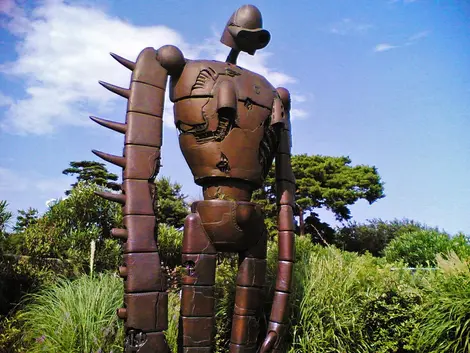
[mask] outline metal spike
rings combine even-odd
[[[113,237],[122,239],[127,240],[128,236],[128,232],[126,229],[118,228],[114,228],[111,230],[111,234]]]
[[[92,154],[93,153],[104,160],[114,164],[123,168],[124,168],[126,164],[125,157],[108,154],[100,151],[94,150],[92,150]]]
[[[119,318],[124,320],[127,319],[127,309],[125,308],[119,308],[116,313]]]
[[[90,116],[90,119],[99,124],[103,126],[118,132],[121,133],[125,133],[127,128],[126,124],[116,122],[92,116]]]
[[[110,201],[118,202],[119,203],[123,205],[125,204],[125,202],[126,198],[124,194],[117,194],[105,192],[100,192],[96,191],[95,194]]]
[[[111,56],[121,64],[130,70],[132,70],[131,71],[135,69],[135,63],[116,54],[112,53],[110,53]]]
[[[130,95],[130,89],[127,89],[110,84],[103,81],[99,81],[99,85],[100,84],[104,87],[110,91],[123,97],[128,99]]]
[[[126,278],[128,275],[128,268],[125,266],[120,266],[118,269],[118,271],[121,277]]]

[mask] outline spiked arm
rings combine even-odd
[[[280,141],[275,158],[277,199],[278,209],[278,267],[272,308],[267,332],[267,336],[261,348],[260,353],[277,352],[281,352],[281,340],[283,336],[287,325],[289,298],[291,290],[292,276],[294,261],[294,218],[293,214],[295,191],[295,179],[291,165],[291,129],[289,116],[290,106],[290,101],[289,92],[283,88],[278,88],[278,92],[283,103],[283,113],[278,121],[282,122],[279,127]]]
[[[123,207],[123,222],[126,229],[112,229],[112,235],[123,240],[124,265],[119,268],[119,273],[124,279],[124,308],[117,309],[117,315],[125,321],[126,336],[125,352],[153,353],[169,352],[163,331],[167,329],[167,296],[164,277],[157,248],[158,244],[155,234],[156,224],[153,206],[155,194],[155,179],[160,169],[160,152],[162,144],[162,119],[166,84],[169,72],[179,73],[168,62],[180,64],[180,70],[184,65],[184,57],[176,47],[165,46],[157,50],[148,47],[140,53],[135,63],[115,54],[111,54],[118,62],[132,71],[131,81],[128,89],[115,86],[104,82],[99,83],[110,91],[128,99],[126,118],[125,124],[94,117],[90,118],[101,125],[125,134],[124,156],[117,156],[98,151],[92,151],[99,157],[123,168],[123,194],[99,193],[103,198],[121,203]],[[164,60],[158,59],[161,50]]]

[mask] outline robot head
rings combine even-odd
[[[258,8],[252,5],[244,5],[237,10],[230,18],[225,28],[221,38],[222,43],[233,49],[249,53],[249,54],[253,55],[256,50],[264,48],[270,42],[270,33],[266,30],[262,29],[262,17]]]

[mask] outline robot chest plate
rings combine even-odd
[[[170,90],[170,98],[174,103],[188,98],[205,97],[213,97],[215,89],[220,82],[226,80],[230,80],[236,88],[238,101],[245,102],[266,108],[271,109],[276,92],[273,86],[263,77],[250,71],[229,63],[213,61],[188,61],[182,73],[178,79],[172,79]]]

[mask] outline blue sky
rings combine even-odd
[[[240,65],[265,75],[274,85],[287,87],[293,95],[293,152],[336,156],[348,154],[354,164],[376,165],[385,185],[386,197],[370,206],[362,200],[351,208],[354,220],[409,218],[455,233],[459,231],[470,233],[470,37],[470,6],[468,2],[427,0],[285,1],[252,1],[262,11],[265,28],[271,32],[272,39],[268,47],[254,56],[242,55]],[[188,58],[224,59],[229,50],[217,41],[230,14],[245,2],[193,1],[24,1],[0,0],[0,199],[7,199],[12,210],[35,207],[44,212],[46,200],[59,197],[74,179],[60,174],[72,160],[98,160],[89,150],[96,149],[115,154],[122,150],[123,136],[89,123],[89,114],[119,121],[124,121],[125,101],[98,86],[97,81],[102,80],[123,86],[128,84],[129,72],[107,55],[111,51],[133,60],[145,46],[177,45]],[[201,196],[179,150],[176,131],[172,125],[171,103],[166,105],[162,174],[182,184],[184,192],[193,200]],[[331,221],[334,217],[323,211],[324,220]]]

